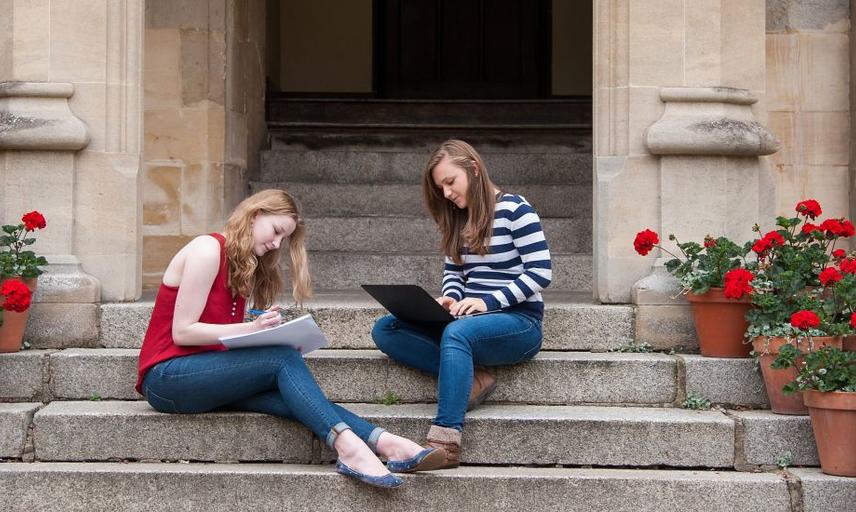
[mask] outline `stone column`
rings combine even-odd
[[[86,125],[70,111],[68,101],[74,91],[71,83],[31,82],[1,82],[0,87],[0,158],[3,178],[2,195],[2,223],[15,224],[23,213],[36,209],[48,218],[48,229],[36,233],[38,244],[34,249],[50,261],[45,273],[40,277],[30,320],[25,338],[38,346],[55,346],[53,339],[61,333],[64,339],[70,337],[77,342],[94,340],[97,336],[97,303],[102,295],[99,281],[82,270],[79,259],[73,253],[73,193],[75,179],[74,152],[88,146],[90,138]]]
[[[142,15],[142,0],[0,0],[0,9],[4,14],[0,34],[0,153],[2,222],[14,222],[23,212],[35,209],[45,213],[49,227],[38,234],[35,249],[51,263],[40,280],[26,338],[39,348],[96,344],[98,302],[102,300],[132,300],[140,295],[140,208],[138,177],[140,154]]]
[[[662,118],[648,128],[644,139],[651,154],[660,155],[660,227],[661,243],[678,255],[675,245],[667,240],[668,234],[673,234],[681,241],[702,241],[706,235],[725,236],[739,244],[753,238],[752,226],[760,218],[761,176],[763,169],[758,157],[776,152],[780,145],[774,135],[754,119],[751,106],[758,101],[749,91],[722,87],[714,88],[666,87],[661,89],[660,96],[666,107]],[[652,274],[635,283],[632,290],[632,299],[637,305],[637,341],[649,343],[658,348],[678,347],[689,348],[697,345],[691,315],[675,279],[666,272],[663,263],[672,256],[663,254],[655,263]]]
[[[655,251],[643,258],[635,253],[631,244],[635,233],[647,227],[667,235],[670,229],[687,238],[722,226],[726,233],[737,232],[739,226],[749,227],[758,220],[760,183],[770,183],[766,163],[755,156],[728,156],[724,153],[697,152],[693,149],[702,133],[727,132],[735,126],[726,124],[672,131],[677,139],[664,145],[673,149],[658,148],[657,130],[668,132],[668,126],[684,117],[729,119],[747,123],[748,132],[761,133],[753,122],[766,123],[765,86],[765,0],[595,0],[594,45],[595,76],[594,99],[594,224],[595,298],[603,302],[655,301],[640,290],[631,294],[635,282],[651,274],[660,255]],[[640,306],[637,317],[637,339],[663,347],[695,344],[683,318],[659,314],[669,308],[651,309]],[[711,174],[710,188],[698,199],[704,206],[691,210],[686,194],[674,195],[697,168]],[[755,184],[740,194],[750,201],[729,216],[722,209],[734,180]],[[645,290],[662,289],[657,300],[674,307],[674,282],[662,279]],[[687,311],[686,306],[678,306],[673,311]],[[663,157],[664,152],[682,155]]]

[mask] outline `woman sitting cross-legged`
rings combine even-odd
[[[175,255],[165,271],[139,358],[139,373],[136,388],[156,410],[168,413],[202,413],[222,408],[264,413],[301,422],[338,453],[336,471],[376,486],[395,487],[404,482],[389,471],[376,455],[386,457],[391,465],[408,468],[444,456],[441,450],[426,450],[410,440],[391,434],[328,400],[309,371],[300,353],[291,347],[275,346],[228,350],[217,340],[224,336],[250,333],[281,324],[279,309],[274,306],[251,322],[243,322],[246,300],[251,297],[256,308],[270,306],[279,293],[282,283],[279,269],[280,249],[283,245],[288,252],[294,299],[299,303],[310,294],[310,281],[304,239],[304,225],[293,198],[283,190],[265,190],[245,199],[230,216],[224,232],[196,237]]]
[[[481,157],[468,143],[449,139],[433,153],[423,174],[423,194],[429,210],[441,233],[445,260],[441,297],[436,300],[458,318],[443,327],[403,322],[390,315],[379,319],[371,332],[376,345],[394,360],[429,373],[438,378],[438,411],[427,437],[427,445],[444,449],[448,458],[439,466],[433,466],[434,459],[424,461],[418,469],[434,469],[458,466],[465,413],[485,399],[495,386],[496,379],[483,368],[474,365],[490,366],[515,364],[532,358],[541,348],[543,303],[540,291],[551,282],[551,257],[538,216],[533,207],[521,196],[502,192],[491,181]],[[488,315],[466,316],[473,312],[496,311]]]

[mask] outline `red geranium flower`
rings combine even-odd
[[[839,263],[839,267],[842,272],[852,274],[856,274],[856,259],[850,258],[844,258]]]
[[[644,256],[648,254],[659,241],[657,233],[648,229],[637,233],[634,242],[634,248],[639,254]]]
[[[46,221],[43,215],[37,211],[32,211],[22,216],[22,221],[27,231],[33,231],[37,229],[44,229],[46,226]]]
[[[806,329],[818,327],[820,324],[820,319],[818,315],[812,311],[808,310],[802,310],[795,313],[791,317],[790,322],[792,326],[798,329]]]
[[[755,252],[760,256],[761,256],[765,253],[772,248],[772,242],[766,238],[762,238],[757,240],[751,249]]]
[[[776,231],[770,231],[762,238],[755,242],[752,249],[755,252],[761,257],[775,245],[781,246],[784,245],[784,239],[782,235]]]
[[[843,249],[837,249],[832,252],[832,256],[837,259],[841,259],[845,257],[847,252]]]
[[[822,210],[821,207],[817,201],[813,199],[809,199],[797,203],[795,210],[800,214],[804,215],[813,219],[814,219],[822,214]]]
[[[724,294],[726,298],[735,299],[740,299],[745,294],[751,293],[753,289],[750,283],[754,276],[750,271],[742,268],[736,268],[727,272],[724,277]]]
[[[0,295],[6,296],[1,309],[10,311],[21,312],[26,311],[29,307],[31,303],[31,293],[28,287],[20,280],[12,278],[5,281],[0,289]]]
[[[716,239],[710,236],[710,235],[706,235],[704,239],[704,247],[707,248],[711,248],[716,246]]]
[[[856,313],[852,313],[851,316],[850,321],[849,323],[852,328],[856,329]]]
[[[785,242],[782,235],[776,231],[769,231],[763,238],[767,239],[774,245],[782,246]]]
[[[827,286],[831,283],[840,281],[843,277],[839,271],[833,267],[827,267],[820,273],[819,278],[820,282],[825,286]]]
[[[842,220],[841,225],[842,227],[841,236],[847,238],[854,236],[856,233],[856,229],[851,221],[847,220]]]
[[[814,231],[819,231],[820,227],[814,224],[811,223],[807,223],[803,225],[801,229],[802,233],[806,234],[810,234]]]
[[[829,234],[837,236],[841,236],[843,232],[844,228],[841,223],[838,219],[827,219],[819,226],[820,230],[825,231]]]

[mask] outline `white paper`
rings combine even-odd
[[[294,347],[304,355],[315,350],[328,345],[328,341],[309,313],[293,320],[283,323],[276,327],[242,335],[225,336],[219,338],[220,342],[229,349],[236,349],[260,346],[282,345]]]

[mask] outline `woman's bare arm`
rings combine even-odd
[[[220,268],[220,243],[211,236],[201,236],[190,242],[177,257],[184,258],[175,306],[172,330],[173,341],[178,345],[197,345],[216,344],[221,336],[245,334],[278,325],[281,321],[280,314],[276,311],[267,313],[248,323],[214,324],[198,322],[205,307],[209,292]]]

